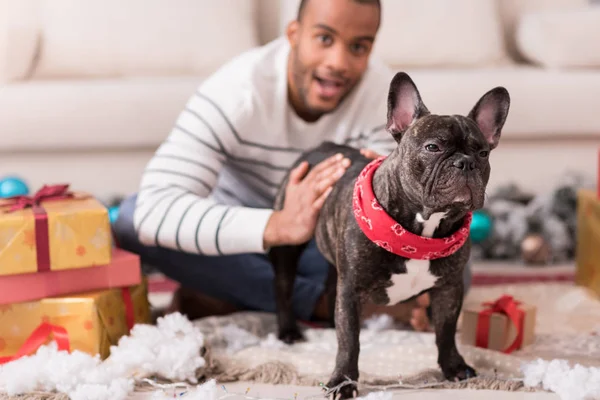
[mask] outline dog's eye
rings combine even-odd
[[[433,144],[429,144],[425,146],[426,150],[432,152],[436,152],[440,151],[439,147],[437,145]]]
[[[482,151],[479,153],[480,157],[484,158],[488,156],[489,152],[487,151]]]

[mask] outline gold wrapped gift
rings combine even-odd
[[[107,208],[90,195],[67,192],[68,185],[44,186],[34,197],[22,197],[0,200],[0,275],[8,275],[30,273],[40,271],[59,270],[90,267],[97,265],[109,264],[111,260],[111,229]]]
[[[590,190],[580,190],[578,193],[577,216],[577,237],[576,260],[576,273],[575,280],[577,284],[589,288],[600,296],[600,195]]]
[[[147,283],[145,279],[142,284],[126,288],[106,290],[77,295],[49,298],[37,301],[5,305],[0,305],[0,358],[15,356],[24,346],[35,330],[44,322],[66,330],[70,350],[78,350],[94,355],[98,354],[104,359],[110,354],[110,345],[116,345],[121,337],[127,334],[133,325],[139,323],[150,323],[150,309],[147,293]],[[52,338],[47,336],[45,343],[51,342]]]

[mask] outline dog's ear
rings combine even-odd
[[[510,97],[508,91],[503,87],[496,87],[483,95],[467,116],[474,120],[490,145],[490,148],[493,149],[497,146],[500,139],[502,129],[506,120],[510,106]]]
[[[403,72],[400,72],[395,75],[390,84],[388,99],[387,121],[386,128],[398,142],[403,133],[419,118],[430,113],[422,101],[419,91],[409,75]]]

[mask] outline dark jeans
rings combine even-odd
[[[182,286],[230,303],[240,309],[275,312],[274,270],[265,254],[242,254],[219,256],[209,256],[185,253],[165,248],[144,246],[138,241],[133,224],[133,212],[137,196],[128,197],[121,205],[118,219],[115,224],[115,233],[120,246],[124,249],[140,255],[142,261],[159,269],[162,273]],[[293,303],[295,315],[304,320],[310,320],[317,302],[323,291],[328,272],[328,264],[318,250],[313,240],[301,257],[294,286]],[[471,275],[470,266],[466,266],[464,278],[466,292],[470,285]]]
[[[121,205],[118,219],[115,224],[115,233],[120,246],[124,249],[140,255],[142,261],[157,268],[168,277],[183,286],[227,302],[241,309],[275,312],[274,275],[273,267],[265,254],[242,254],[219,256],[209,256],[185,253],[165,248],[143,246],[138,240],[133,227],[133,214],[136,196],[128,197]],[[310,320],[317,302],[323,291],[328,271],[328,264],[319,252],[313,240],[309,245],[301,257],[294,286],[293,301],[294,311],[299,319]]]

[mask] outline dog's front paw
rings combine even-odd
[[[341,378],[333,377],[327,384],[328,392],[330,400],[342,400],[346,399],[355,398],[358,396],[358,392],[357,387],[355,383],[347,382],[347,378]]]
[[[464,362],[464,360],[445,366],[442,366],[442,371],[444,375],[447,380],[456,382],[472,378],[477,376],[475,370]]]
[[[297,326],[290,328],[286,328],[280,329],[278,336],[279,340],[287,344],[292,344],[296,342],[303,341],[305,340],[304,336],[301,332]]]

